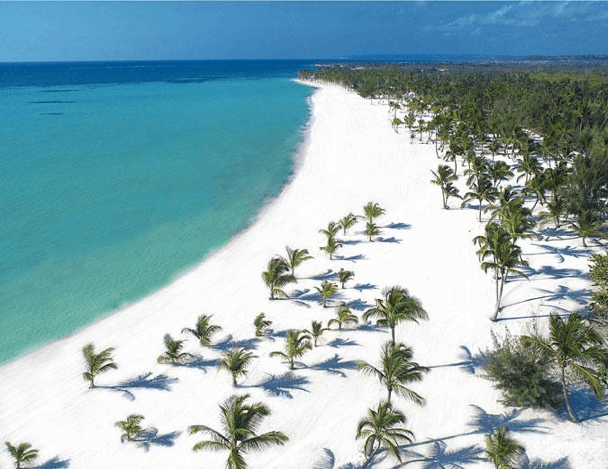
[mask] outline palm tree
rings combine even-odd
[[[482,174],[476,182],[472,182],[470,187],[471,191],[467,192],[464,196],[461,207],[464,207],[469,200],[474,199],[479,202],[479,222],[481,222],[482,202],[485,201],[489,203],[493,202],[496,198],[498,193],[487,176],[488,175]]]
[[[334,324],[338,324],[338,328],[341,329],[343,325],[354,324],[358,324],[358,319],[356,315],[352,313],[351,309],[346,305],[341,303],[336,306],[336,318],[331,319],[328,323],[328,327],[330,327]]]
[[[307,260],[313,259],[313,257],[309,255],[308,249],[292,249],[288,246],[286,246],[287,256],[287,261],[289,266],[291,270],[291,274],[295,277],[295,268]]]
[[[329,330],[328,328],[324,328],[322,322],[315,321],[313,320],[311,325],[311,329],[309,331],[308,329],[304,330],[305,333],[309,335],[309,337],[313,339],[314,345],[315,348],[317,345],[318,338],[320,338],[325,331]]]
[[[288,295],[281,289],[286,285],[296,281],[295,277],[290,273],[290,268],[286,260],[279,256],[275,256],[268,263],[267,271],[262,272],[262,279],[270,291],[270,299],[274,300],[275,296],[288,297]]]
[[[496,469],[517,469],[521,467],[522,460],[525,448],[510,436],[508,428],[503,426],[495,429],[492,433],[485,436],[486,450],[486,455],[494,465]]]
[[[117,365],[115,364],[111,355],[115,349],[112,347],[106,349],[97,354],[94,351],[94,347],[92,343],[90,343],[83,347],[82,352],[86,362],[87,370],[83,374],[84,380],[90,383],[90,388],[95,388],[95,378],[98,374],[103,373],[112,369],[117,369]]]
[[[241,396],[233,395],[220,406],[223,434],[205,425],[193,425],[188,428],[190,434],[202,433],[210,435],[210,440],[203,440],[194,445],[193,450],[198,451],[203,449],[215,451],[224,450],[229,452],[228,460],[226,465],[227,469],[246,469],[247,465],[244,458],[244,453],[263,450],[273,445],[283,445],[288,441],[288,437],[279,431],[271,431],[259,435],[255,433],[264,418],[271,414],[269,408],[262,403],[248,404],[244,402],[249,398],[249,393]]]
[[[321,287],[315,287],[322,299],[324,309],[327,305],[327,300],[333,296],[337,291],[337,285],[326,280],[321,283]]]
[[[529,154],[525,154],[518,162],[516,166],[516,172],[521,173],[517,178],[517,183],[522,177],[526,177],[525,178],[524,184],[527,184],[530,178],[543,170],[536,156]]]
[[[497,188],[500,182],[510,180],[514,175],[507,163],[499,160],[490,165],[489,170],[489,175],[492,181],[495,188]]]
[[[430,182],[441,187],[442,194],[443,209],[448,209],[447,200],[450,195],[457,196],[457,190],[451,183],[458,179],[450,167],[446,165],[438,165],[437,172],[430,170],[435,177]],[[448,187],[450,187],[450,194],[446,194]]]
[[[351,212],[342,218],[339,223],[343,230],[343,234],[346,235],[348,229],[353,226],[356,222],[357,221],[357,217]]]
[[[528,267],[528,262],[522,259],[521,248],[513,242],[509,233],[494,222],[489,222],[485,228],[485,236],[478,236],[472,241],[481,247],[477,252],[481,262],[481,268],[486,272],[490,269],[494,271],[495,276],[496,296],[496,307],[495,312],[491,320],[496,321],[500,309],[503,290],[506,278],[510,274],[516,274],[528,278],[526,274],[516,268],[519,267]]]
[[[233,387],[237,387],[237,378],[241,376],[246,376],[248,372],[247,368],[252,360],[257,357],[250,350],[240,347],[233,347],[230,351],[223,354],[218,364],[218,369],[224,369],[231,373]]]
[[[565,405],[570,418],[573,422],[577,421],[570,404],[566,376],[567,369],[587,384],[599,399],[603,399],[606,382],[606,369],[608,365],[608,351],[604,346],[605,341],[601,334],[594,328],[578,313],[572,313],[565,322],[558,314],[551,314],[549,320],[549,338],[544,338],[537,334],[521,336],[523,343],[530,345],[545,356],[558,368]]]
[[[576,222],[569,223],[576,233],[581,237],[583,246],[587,248],[586,239],[588,237],[597,236],[601,234],[599,227],[603,220],[590,210],[583,210],[578,213]]]
[[[380,231],[377,225],[371,221],[368,221],[366,225],[365,233],[369,238],[369,242],[373,242],[372,236],[377,236],[380,232]]]
[[[254,318],[255,336],[257,337],[261,337],[265,335],[267,330],[273,322],[264,318],[266,313],[262,312]]]
[[[336,223],[332,221],[328,223],[328,225],[327,229],[321,229],[320,228],[319,233],[325,234],[328,239],[330,238],[334,238],[337,234],[339,229],[340,229],[340,224]]]
[[[193,329],[189,328],[183,328],[181,332],[190,334],[196,338],[202,347],[209,347],[212,343],[212,336],[221,330],[221,326],[215,325],[211,323],[212,315],[202,315],[198,317],[195,327]]]
[[[381,208],[379,204],[374,202],[370,202],[364,206],[364,213],[369,222],[373,222],[374,219],[384,214],[385,214],[385,209]]]
[[[304,331],[289,330],[285,340],[284,352],[280,351],[274,351],[270,353],[270,357],[278,356],[284,358],[289,364],[289,369],[293,370],[295,366],[295,359],[302,357],[305,353],[307,351],[312,349],[309,335]]]
[[[330,260],[333,260],[333,255],[337,250],[343,246],[343,244],[335,239],[334,237],[328,237],[327,240],[327,244],[319,249],[329,254],[330,258]]]
[[[164,336],[165,353],[161,355],[156,359],[159,364],[170,364],[174,365],[179,364],[188,359],[190,359],[194,356],[191,354],[186,352],[182,352],[184,340],[174,340],[169,333]]]
[[[142,434],[143,430],[142,426],[140,424],[144,417],[141,415],[135,414],[131,414],[123,421],[119,421],[115,422],[115,426],[122,430],[121,443],[123,443],[126,441],[133,441],[137,439]]]
[[[391,122],[391,124],[393,128],[395,131],[396,132],[398,131],[398,127],[401,125],[403,125],[403,121],[400,119],[396,117],[394,117]]]
[[[357,427],[356,439],[364,438],[364,453],[367,458],[366,467],[380,449],[385,448],[395,455],[399,462],[402,462],[399,447],[402,444],[411,444],[414,440],[414,434],[403,426],[406,422],[406,418],[404,414],[398,410],[394,409],[389,402],[381,402],[376,410],[368,409],[367,417],[360,420]]]
[[[338,273],[339,281],[341,283],[341,287],[342,289],[346,288],[344,287],[345,283],[353,278],[354,278],[354,272],[352,271],[346,270],[342,267]]]
[[[391,401],[392,391],[401,396],[407,398],[420,405],[423,405],[425,401],[420,395],[405,386],[408,383],[421,381],[424,373],[429,369],[418,364],[418,363],[411,361],[413,357],[413,351],[411,347],[398,343],[387,342],[382,346],[381,361],[381,365],[377,368],[362,360],[358,365],[358,369],[364,373],[377,377],[382,384],[387,388],[388,395],[387,402]]]
[[[375,299],[376,306],[365,311],[362,317],[366,321],[371,317],[378,317],[376,324],[380,326],[387,326],[391,328],[392,342],[395,343],[395,328],[397,324],[406,321],[412,321],[417,323],[419,319],[428,319],[428,315],[417,298],[410,295],[407,289],[399,286],[394,286],[383,290],[384,299]]]
[[[20,469],[24,463],[28,463],[34,461],[38,456],[38,449],[33,449],[31,443],[22,443],[15,447],[10,442],[5,442],[7,449],[11,455],[15,460],[15,468]]]

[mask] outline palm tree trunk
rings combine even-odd
[[[571,421],[576,422],[578,421],[575,415],[574,414],[569,401],[569,397],[566,384],[565,377],[565,368],[566,367],[562,366],[561,373],[561,380],[563,396],[567,411],[571,420]]]
[[[236,378],[237,377],[233,376],[232,383],[233,387],[237,387],[237,383]]]
[[[389,404],[391,402],[392,390],[392,386],[389,385],[388,388],[388,400]]]
[[[393,326],[391,327],[392,341],[393,346],[395,343],[395,326]]]
[[[500,310],[501,299],[504,286],[505,276],[506,276],[504,272],[501,272],[500,281],[498,277],[498,272],[497,271],[496,286],[496,305],[495,312],[491,320],[494,322],[497,320],[498,314]]]
[[[482,202],[480,198],[479,201],[479,222],[483,221],[481,220],[482,206]]]

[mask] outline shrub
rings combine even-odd
[[[488,350],[484,353],[485,363],[484,369],[486,377],[493,382],[495,387],[502,391],[503,398],[502,402],[508,405],[531,407],[557,408],[560,404],[561,395],[558,383],[549,379],[551,366],[547,359],[543,357],[528,346],[524,345],[518,337],[514,337],[508,332],[501,342],[493,333],[492,336],[494,345],[493,350]]]
[[[608,253],[604,254],[598,254],[590,256],[590,270],[589,274],[595,288],[591,300],[589,308],[593,313],[593,319],[601,325],[608,326]]]

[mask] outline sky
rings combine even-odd
[[[0,62],[128,60],[284,59],[335,59],[366,55],[448,54],[525,56],[530,55],[608,55],[608,1],[525,1],[513,2],[483,1],[326,2],[258,2],[254,1],[194,2],[38,1],[0,1]]]

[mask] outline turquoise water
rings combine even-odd
[[[291,82],[288,78],[268,76],[176,82],[149,82],[0,87],[0,253],[0,363],[38,346],[69,334],[103,316],[158,289],[244,228],[267,200],[277,194],[292,169],[293,153],[302,138],[301,131],[308,114],[306,99],[311,90]]]

